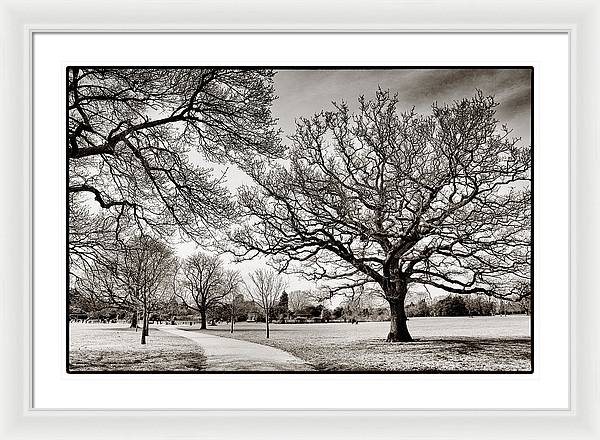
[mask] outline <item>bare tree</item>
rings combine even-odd
[[[227,297],[236,290],[240,282],[237,272],[224,270],[222,261],[218,256],[205,254],[199,252],[188,257],[183,263],[181,269],[182,276],[176,294],[181,300],[185,306],[198,312],[201,317],[201,329],[207,329],[207,313],[215,307],[224,303]]]
[[[222,176],[213,176],[211,169],[198,166],[190,158],[201,153],[208,161],[246,163],[257,153],[271,157],[280,153],[277,131],[269,109],[274,97],[271,71],[240,69],[102,68],[74,67],[67,69],[68,125],[66,150],[69,163],[69,191],[71,204],[90,204],[109,213],[114,221],[103,225],[116,233],[124,223],[131,222],[145,233],[155,232],[163,238],[177,231],[194,240],[204,237],[209,229],[222,227],[234,214],[228,192],[221,184]],[[72,234],[71,241],[76,243],[77,235]]]
[[[297,290],[289,292],[288,297],[288,307],[290,311],[297,313],[301,311],[311,304],[309,293],[305,291],[300,290]]]
[[[243,311],[244,299],[243,294],[240,293],[240,288],[243,282],[238,271],[226,271],[224,283],[224,288],[227,292],[224,299],[224,305],[229,313],[230,325],[230,333],[234,333],[234,326],[239,313]]]
[[[355,287],[351,287],[344,293],[344,297],[341,305],[343,306],[346,317],[354,318],[356,321],[365,309],[371,309],[377,305],[381,300],[381,290],[376,288],[371,288],[361,284]]]
[[[149,331],[149,313],[159,307],[171,292],[169,283],[175,266],[175,258],[171,249],[165,244],[153,238],[146,236],[136,236],[123,241],[120,248],[105,253],[101,259],[96,259],[93,267],[78,278],[76,286],[82,291],[92,296],[101,303],[129,310],[133,313],[136,329],[139,310],[142,320],[141,344],[145,344]]]
[[[247,287],[248,294],[257,306],[264,312],[266,324],[266,338],[270,337],[269,320],[269,314],[277,304],[278,300],[285,289],[286,284],[275,271],[268,269],[257,269],[249,275],[249,284]]]
[[[124,282],[135,299],[141,305],[142,323],[142,336],[141,343],[145,345],[149,330],[149,313],[157,307],[170,293],[169,279],[174,268],[175,258],[173,252],[166,244],[147,236],[139,236],[127,242],[121,255],[117,254],[117,264],[114,270]]]
[[[519,139],[512,138],[510,130],[495,119],[496,100],[479,92],[469,99],[463,99],[448,105],[433,105],[431,116],[421,116],[412,111],[400,114],[396,111],[397,97],[379,89],[373,101],[359,99],[360,111],[352,116],[346,103],[334,104],[335,110],[299,120],[293,135],[288,164],[264,161],[250,172],[258,186],[242,188],[238,202],[249,220],[232,234],[239,258],[251,258],[258,254],[273,256],[281,271],[296,271],[311,279],[331,282],[332,293],[367,284],[376,286],[390,306],[391,324],[388,341],[411,341],[404,305],[409,287],[415,284],[427,285],[453,293],[481,293],[498,297],[516,299],[524,293],[519,284],[529,281],[531,252],[530,231],[531,206],[530,187],[531,148],[519,146]]]

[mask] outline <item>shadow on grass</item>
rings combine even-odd
[[[395,372],[418,373],[466,373],[531,372],[531,338],[523,337],[492,338],[474,337],[422,337],[412,342],[386,342],[384,338],[345,339],[338,337],[308,337],[299,333],[288,332],[284,333],[277,332],[277,336],[267,340],[263,334],[255,330],[239,330],[233,334],[222,332],[207,332],[215,335],[249,341],[278,348],[288,352],[307,362],[317,370],[325,372]]]

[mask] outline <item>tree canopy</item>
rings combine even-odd
[[[359,98],[359,111],[352,115],[346,103],[333,104],[336,109],[298,120],[291,142],[288,162],[264,161],[250,170],[257,186],[245,187],[239,193],[239,204],[246,216],[246,223],[231,235],[238,247],[238,257],[247,258],[260,254],[272,256],[280,270],[295,270],[314,279],[333,282],[335,291],[370,283],[375,285],[390,303],[402,303],[411,284],[429,285],[453,293],[483,293],[494,296],[516,298],[524,292],[522,283],[529,283],[531,248],[530,235],[531,200],[530,189],[531,149],[512,137],[510,130],[495,118],[497,104],[494,98],[477,92],[473,97],[442,105],[433,104],[431,115],[419,115],[414,110],[399,114],[397,97],[379,89],[373,100]],[[401,322],[407,318],[399,310]]]
[[[232,202],[220,176],[214,176],[211,169],[199,166],[195,158],[199,155],[210,161],[244,164],[256,153],[274,158],[281,152],[270,108],[273,98],[272,71],[239,69],[103,68],[72,67],[67,70],[68,111],[67,152],[69,163],[69,183],[70,203],[80,203],[85,200],[94,200],[99,208],[109,210],[114,221],[110,226],[117,232],[122,223],[131,222],[147,233],[154,232],[163,236],[177,232],[194,240],[204,237],[210,229],[222,227],[234,214]]]

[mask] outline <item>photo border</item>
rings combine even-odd
[[[534,173],[535,167],[534,154],[536,141],[534,121],[535,103],[535,68],[531,65],[413,65],[399,66],[387,65],[383,66],[365,65],[325,65],[321,66],[311,65],[284,66],[270,65],[261,66],[243,65],[228,66],[158,65],[92,65],[83,64],[65,67],[65,80],[68,86],[68,70],[76,67],[80,69],[105,68],[116,69],[122,68],[135,69],[249,69],[295,70],[320,70],[327,71],[360,70],[372,71],[385,70],[450,70],[455,69],[472,70],[518,70],[529,71],[529,82],[530,96],[529,113],[530,119],[529,128],[531,168],[530,188],[531,198],[530,215],[531,259],[529,271],[531,290],[529,321],[530,343],[529,342],[530,366],[529,370],[359,370],[315,370],[303,371],[287,370],[283,371],[257,370],[207,370],[201,371],[143,370],[120,371],[100,370],[70,370],[70,332],[69,307],[70,284],[69,253],[69,158],[65,154],[65,170],[66,222],[65,241],[66,257],[65,270],[66,284],[65,301],[66,373],[75,375],[92,374],[127,375],[160,374],[177,375],[264,374],[286,375],[303,374],[313,375],[318,374],[330,375],[339,374],[378,374],[393,375],[397,374],[426,375],[458,375],[462,374],[489,375],[532,375],[535,371],[535,353],[534,320],[535,316],[534,285],[534,269],[535,265],[534,246],[534,208],[535,204],[534,191],[535,186]],[[65,132],[67,137],[69,128],[68,93],[65,97]]]

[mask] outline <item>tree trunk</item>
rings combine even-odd
[[[207,329],[207,327],[206,310],[204,309],[200,311],[201,321],[201,329]]]
[[[142,313],[143,322],[141,336],[141,343],[142,345],[146,344],[147,330],[147,312],[144,307],[144,309]]]
[[[144,322],[144,331],[146,336],[150,335],[149,334],[149,314],[150,313],[146,312]]]
[[[130,328],[135,328],[137,332],[138,322],[137,315],[137,311],[134,311],[132,314]]]
[[[405,294],[396,299],[392,300],[388,300],[390,304],[391,317],[390,324],[390,331],[387,337],[387,342],[412,342],[413,340],[407,328],[407,319],[404,307]]]
[[[265,316],[266,324],[266,338],[268,339],[270,335],[269,322],[269,310],[267,307]]]

